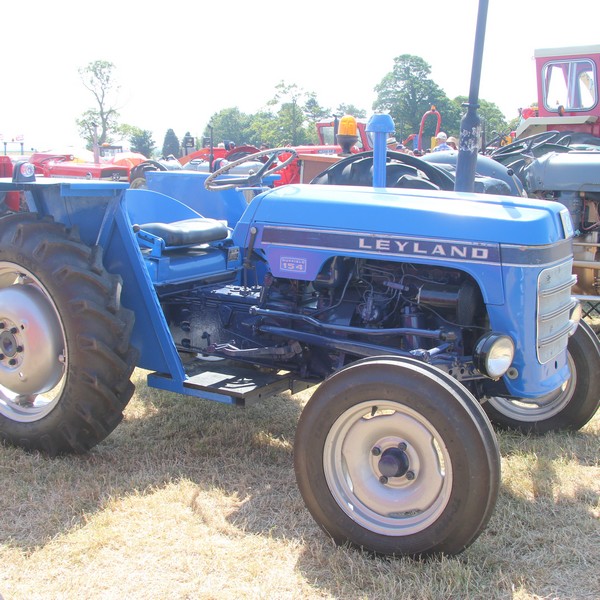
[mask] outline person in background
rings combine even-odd
[[[437,144],[433,150],[433,152],[453,150],[447,143],[447,134],[443,132],[439,132],[436,136]]]
[[[457,141],[455,137],[452,136],[448,137],[448,138],[446,142],[448,146],[450,146],[451,149],[456,151],[458,150],[457,145]]]
[[[386,144],[388,149],[393,151],[397,150],[398,146],[398,143],[395,137],[389,137],[387,140]]]

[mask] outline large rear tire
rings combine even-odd
[[[500,458],[495,436],[488,420],[475,398],[460,384],[438,369],[411,359],[384,357],[359,361],[338,372],[323,382],[306,406],[300,418],[295,440],[295,468],[298,485],[307,507],[321,528],[339,544],[347,543],[374,553],[417,556],[459,553],[472,543],[484,528],[494,509],[500,481]]]
[[[591,420],[600,405],[600,345],[597,337],[591,327],[582,320],[574,334],[568,341],[568,359],[572,377],[559,389],[541,398],[531,399],[509,398],[498,396],[485,398],[484,408],[493,423],[501,428],[518,430],[524,433],[544,434],[551,431],[578,430]]]
[[[102,264],[101,247],[91,248],[81,242],[77,234],[61,225],[32,213],[22,213],[2,218],[0,230],[0,438],[12,444],[52,455],[86,451],[108,436],[122,419],[124,409],[135,388],[130,380],[137,354],[129,343],[134,314],[120,306],[121,277],[108,274]]]

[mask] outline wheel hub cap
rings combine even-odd
[[[0,355],[2,359],[7,358],[13,358],[17,352],[17,344],[16,339],[12,333],[7,331],[3,331],[0,335]]]
[[[378,468],[382,475],[389,478],[392,477],[401,477],[405,475],[409,468],[409,460],[406,452],[398,448],[389,448],[382,453],[378,464]]]
[[[0,341],[0,385],[18,395],[41,394],[55,387],[62,377],[64,370],[64,349],[63,336],[59,320],[54,309],[42,292],[33,285],[14,285],[0,290]]]

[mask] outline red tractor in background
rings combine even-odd
[[[36,174],[46,177],[60,177],[88,179],[100,179],[118,181],[128,181],[131,169],[147,159],[144,155],[134,152],[124,152],[122,146],[113,146],[105,144],[97,147],[95,153],[85,150],[74,151],[56,150],[41,152],[34,152],[28,160],[34,165]]]
[[[8,191],[0,194],[0,215],[1,215],[8,211],[13,212],[19,211],[20,205],[20,192],[16,191]],[[8,177],[12,177],[13,173],[13,164],[11,159],[9,156],[5,155],[0,157],[0,178]]]
[[[600,99],[598,81],[598,75],[600,68],[600,45],[574,47],[542,49],[535,50],[538,101],[536,109],[523,109],[520,123],[515,132],[516,139],[521,139],[552,130],[571,135],[571,143],[600,145]]]

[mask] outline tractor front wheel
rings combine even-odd
[[[360,361],[341,370],[322,383],[304,409],[297,429],[294,454],[297,482],[307,507],[318,524],[339,544],[348,543],[376,554],[417,556],[459,553],[474,541],[488,522],[496,502],[500,478],[500,460],[496,439],[490,424],[475,398],[466,389],[440,370],[411,359],[382,357]]]
[[[136,352],[129,346],[134,314],[120,306],[121,279],[107,273],[103,266],[101,249],[89,247],[81,242],[75,233],[52,221],[39,218],[36,213],[20,213],[3,218],[0,233],[0,438],[11,444],[53,455],[70,452],[85,452],[105,438],[122,419],[122,413],[134,390],[130,377],[135,365]]]

